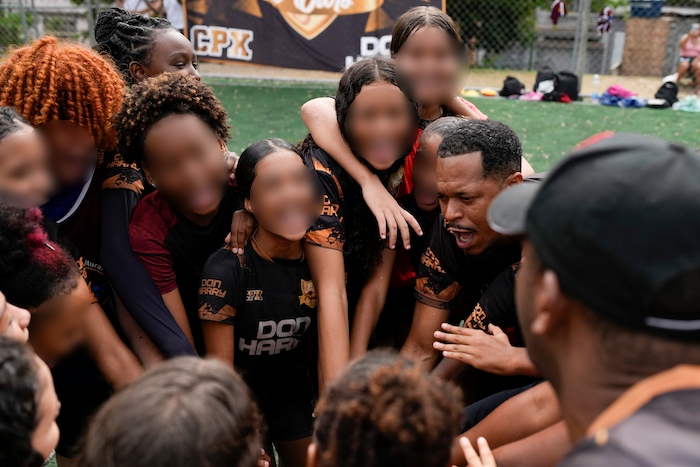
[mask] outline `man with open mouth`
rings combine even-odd
[[[522,149],[518,137],[507,125],[494,121],[465,120],[444,138],[438,149],[437,176],[438,195],[441,212],[423,253],[416,283],[415,295],[417,300],[410,332],[402,351],[404,355],[417,361],[429,372],[437,362],[438,352],[433,348],[434,334],[444,322],[458,322],[469,315],[490,283],[505,269],[520,261],[520,245],[512,239],[498,234],[489,227],[485,216],[491,201],[504,189],[522,182],[521,165]]]

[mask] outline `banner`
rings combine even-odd
[[[378,54],[388,55],[392,29],[395,19],[414,6],[434,6],[444,9],[443,0],[187,0],[185,4],[187,34],[202,61],[236,61],[295,68],[334,71],[340,71],[361,58]]]

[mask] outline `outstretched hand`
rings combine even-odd
[[[380,238],[384,239],[388,239],[388,244],[391,249],[395,248],[397,236],[400,233],[401,238],[406,249],[410,249],[410,235],[409,226],[419,235],[423,234],[421,226],[414,217],[407,211],[400,207],[396,200],[387,190],[376,176],[371,178],[371,181],[362,186],[362,191],[363,197],[369,208],[377,220],[379,230]]]

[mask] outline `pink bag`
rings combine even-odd
[[[629,90],[618,84],[614,84],[616,85],[611,86],[607,89],[607,93],[613,96],[624,98],[628,98],[636,96],[636,93]]]

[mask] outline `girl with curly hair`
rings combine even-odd
[[[195,350],[170,313],[153,281],[130,248],[128,227],[135,205],[152,191],[139,164],[132,161],[127,163],[119,153],[107,161],[106,174],[102,187],[102,246],[101,259],[107,275],[119,299],[120,322],[130,343],[141,359],[148,365],[179,355],[196,355]],[[191,43],[164,18],[148,17],[118,8],[112,8],[99,13],[95,26],[96,50],[116,64],[126,83],[130,86],[162,73],[176,73],[188,75],[199,81],[198,60]],[[230,157],[229,166],[235,160]]]
[[[100,265],[100,196],[103,173],[102,157],[116,148],[116,133],[111,122],[122,102],[123,82],[111,65],[98,54],[78,44],[59,42],[55,37],[46,37],[11,52],[0,65],[0,103],[15,110],[4,109],[1,116],[0,169],[3,177],[2,198],[14,206],[37,207],[40,203],[45,214],[42,223],[50,238],[70,253],[79,266],[88,290],[107,314],[96,308],[91,326],[102,335],[98,346],[100,359],[96,361],[81,353],[53,367],[57,390],[64,401],[64,416],[60,421],[63,435],[57,452],[64,457],[72,457],[75,453],[74,446],[90,413],[116,388],[126,385],[142,371],[140,364],[114,331],[107,316],[114,317],[109,284]],[[112,331],[103,333],[101,326]]]
[[[75,444],[86,427],[90,414],[120,386],[137,378],[142,370],[136,358],[124,346],[125,352],[113,351],[114,342],[123,345],[108,319],[96,305],[94,296],[88,287],[75,260],[63,247],[61,242],[44,231],[41,212],[36,208],[26,209],[0,204],[0,287],[8,302],[28,310],[33,315],[29,325],[29,342],[39,357],[52,367],[64,408],[58,422],[62,432],[61,441],[57,449],[60,464],[64,458],[75,456]],[[94,377],[92,369],[85,367],[86,362],[100,370],[110,382]]]
[[[371,352],[350,366],[342,376],[332,384],[317,406],[314,443],[309,450],[309,467],[443,467],[449,464],[451,445],[458,431],[460,412],[459,400],[452,385],[432,378],[417,365],[391,351],[384,350]]]
[[[207,85],[188,76],[166,73],[134,85],[116,119],[115,125],[119,135],[119,152],[127,163],[135,163],[143,168],[147,181],[156,190],[141,200],[134,211],[129,230],[132,248],[154,281],[169,311],[194,348],[203,353],[201,326],[198,317],[197,297],[200,275],[207,258],[221,246],[229,230],[233,213],[239,204],[237,194],[229,185],[226,142],[230,135],[226,111]]]

